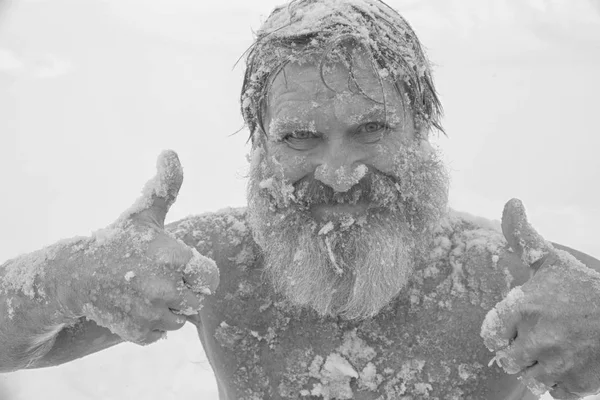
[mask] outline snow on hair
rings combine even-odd
[[[267,97],[271,83],[289,62],[302,62],[319,57],[321,61],[321,75],[323,79],[323,64],[327,61],[345,61],[349,67],[350,77],[360,90],[352,75],[352,52],[359,47],[370,57],[372,66],[379,77],[391,77],[400,93],[404,94],[417,125],[427,131],[433,127],[443,132],[441,124],[442,107],[435,89],[429,61],[416,35],[406,20],[384,2],[377,0],[293,0],[286,5],[275,8],[258,32],[255,41],[247,52],[245,75],[240,99],[243,117],[250,130],[250,136],[253,141],[257,130],[264,132],[263,115],[267,105]]]

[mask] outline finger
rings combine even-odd
[[[555,386],[557,381],[555,375],[549,374],[544,365],[540,363],[536,363],[528,368],[523,372],[522,377],[523,381],[535,381],[544,385],[548,390],[554,386]]]
[[[552,245],[543,238],[531,225],[528,221],[524,207],[521,201],[517,199],[511,199],[506,204],[503,211],[502,220],[502,231],[509,245],[519,256],[525,264],[531,265],[539,261],[553,249]]]
[[[170,303],[175,303],[180,301],[180,292],[178,288],[177,282],[175,277],[160,275],[159,274],[142,277],[134,283],[138,289],[140,295],[146,302],[154,307],[162,307]]]
[[[482,325],[480,334],[483,339],[486,346],[490,351],[496,352],[505,348],[509,345],[511,339],[515,337],[517,330],[518,324],[521,318],[521,306],[525,301],[525,294],[520,287],[515,287],[510,291],[506,297],[491,310],[487,314]]]
[[[141,195],[138,199],[119,219],[124,220],[135,216],[147,222],[154,224],[160,228],[164,228],[164,221],[167,213],[170,207],[175,201],[183,181],[183,170],[178,157],[174,151],[170,150],[165,150],[159,156],[157,160],[157,173],[144,187]]]
[[[576,369],[568,368],[567,372],[556,374],[555,385],[550,392],[556,394],[555,398],[569,398],[568,395],[572,396],[574,395],[580,398],[598,394],[600,386],[600,377],[596,369],[592,367],[593,368]]]
[[[185,288],[180,290],[181,293],[180,298],[175,301],[169,302],[166,304],[169,309],[176,314],[181,315],[195,315],[199,312],[202,307],[202,302],[203,296],[196,294],[189,289]]]
[[[548,367],[542,364],[538,363],[532,367],[527,369],[522,376],[522,380],[533,393],[541,395],[548,390],[554,399],[578,399],[587,395],[592,394],[584,391],[579,392],[563,382],[558,378],[556,374],[548,372]]]
[[[550,375],[546,371],[542,365],[537,363],[531,367],[526,369],[520,377],[522,383],[526,385],[532,393],[540,396],[550,390],[556,386],[556,380]]]
[[[508,347],[497,352],[496,360],[501,367],[509,374],[515,374],[527,370],[536,366],[537,364],[537,351],[529,348],[522,344],[526,341],[517,339]]]
[[[200,254],[197,250],[192,248],[192,257],[186,265],[183,271],[185,282],[192,291],[196,293],[211,294],[215,292],[220,282],[219,271],[215,262],[211,259]]]
[[[172,331],[177,330],[184,326],[186,320],[185,316],[177,315],[166,308],[160,320],[154,325],[153,330]]]
[[[568,400],[578,400],[585,396],[580,394],[571,392],[560,383],[558,383],[553,387],[548,390],[553,399]]]

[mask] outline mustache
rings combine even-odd
[[[355,185],[346,192],[337,192],[331,187],[316,179],[313,174],[307,176],[293,184],[294,190],[295,203],[301,206],[308,207],[315,205],[327,205],[346,204],[351,205],[365,202],[377,206],[385,206],[398,201],[401,196],[399,180],[394,177],[377,170],[369,168],[364,177]]]

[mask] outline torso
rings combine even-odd
[[[216,293],[205,300],[198,327],[199,335],[216,376],[221,400],[316,399],[402,400],[423,399],[456,400],[535,399],[513,376],[506,375],[495,365],[487,366],[493,355],[485,348],[479,335],[481,324],[486,314],[514,285],[522,283],[528,277],[517,268],[507,268],[509,255],[501,233],[453,213],[442,223],[430,261],[416,272],[412,284],[374,318],[362,321],[347,321],[335,318],[321,318],[310,310],[302,310],[292,307],[273,291],[262,275],[260,251],[253,241],[242,210],[228,210],[223,212],[187,219],[170,227],[175,235],[218,263],[222,282]]]

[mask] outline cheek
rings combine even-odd
[[[314,167],[310,162],[308,157],[293,152],[286,148],[280,147],[271,147],[267,156],[266,157],[265,168],[265,175],[271,176],[276,178],[285,180],[288,183],[292,184],[313,172],[314,172]]]
[[[371,159],[371,166],[380,171],[386,174],[395,175],[394,173],[397,169],[398,160],[398,156],[400,153],[403,145],[397,140],[390,140],[376,145],[374,155]]]
[[[427,142],[417,144],[414,140],[406,138],[395,138],[377,145],[375,155],[372,159],[371,166],[384,173],[389,175],[398,177],[406,172],[407,164],[413,163],[417,160],[423,160],[429,157],[433,149]]]

